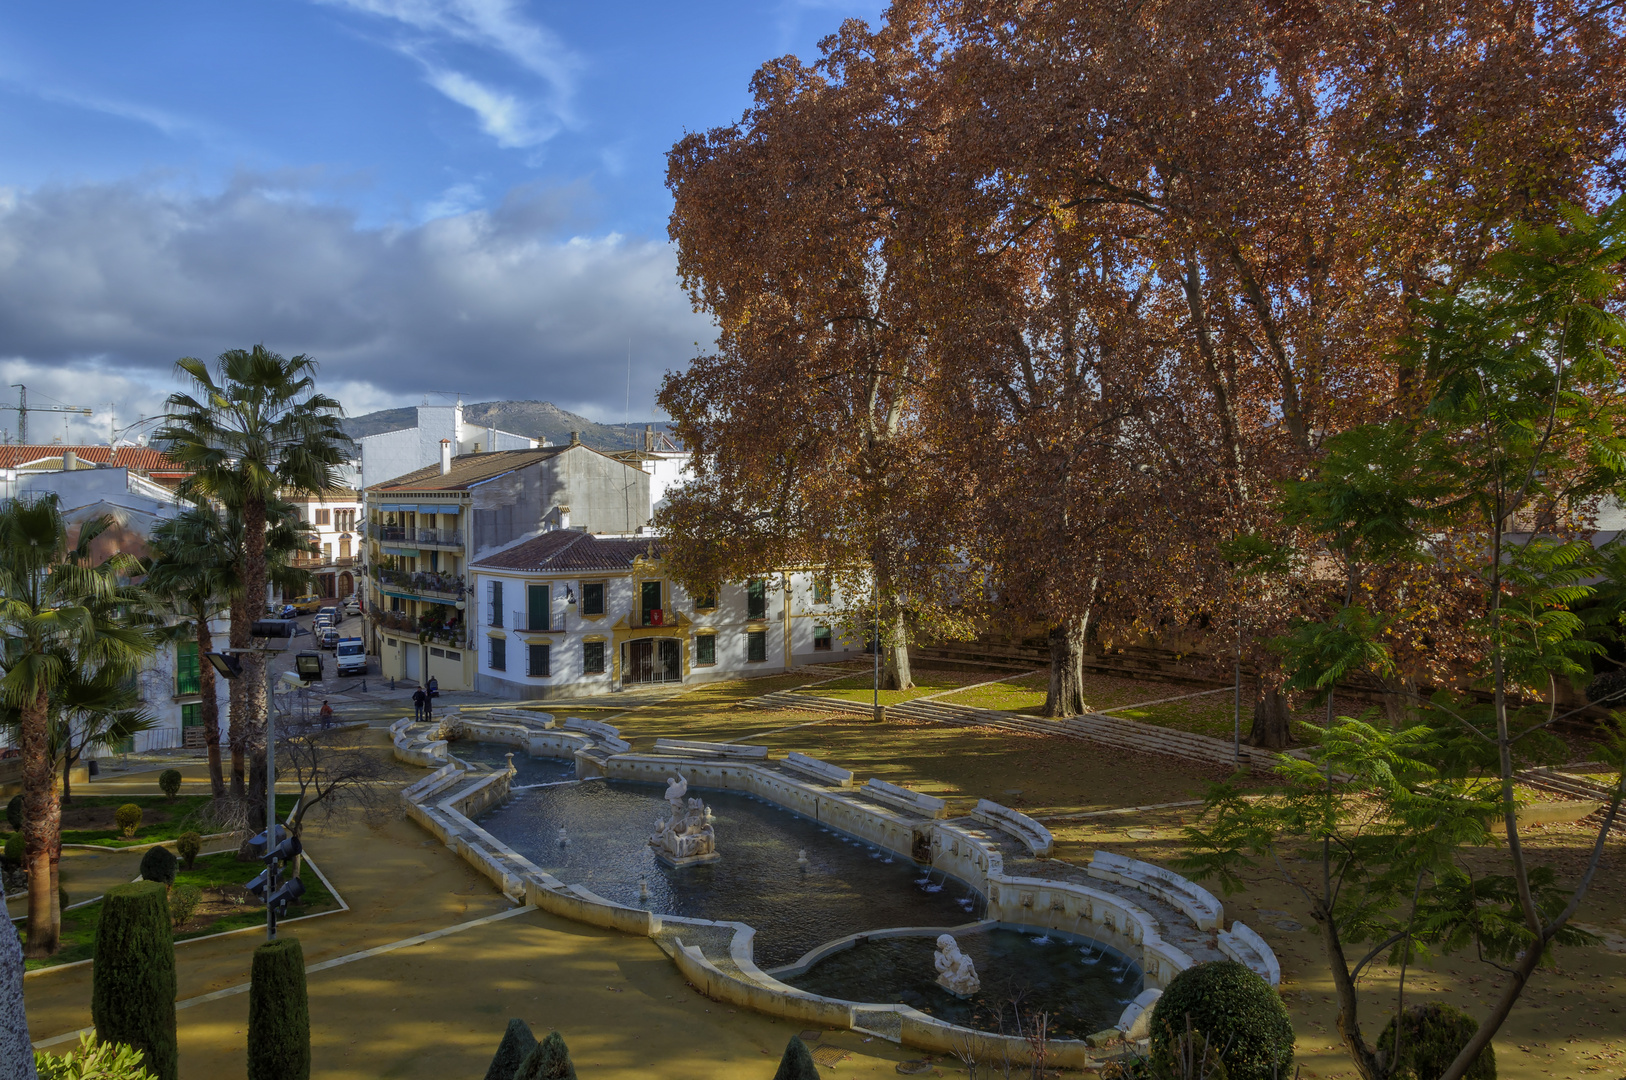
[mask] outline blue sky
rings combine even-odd
[[[813,60],[817,41],[849,16],[877,20],[879,1],[564,4],[495,0],[321,0],[305,3],[67,3],[0,7],[0,307],[0,377],[29,383],[31,395],[93,406],[104,438],[112,404],[122,424],[159,408],[173,359],[261,341],[282,352],[312,352],[351,413],[421,400],[426,391],[461,391],[470,400],[536,397],[613,421],[625,410],[627,347],[633,347],[632,416],[648,416],[662,372],[681,365],[711,333],[676,287],[665,229],[664,153],[683,132],[732,122],[749,103],[748,81],[759,64],[788,52]]]

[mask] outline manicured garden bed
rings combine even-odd
[[[204,891],[202,900],[189,920],[174,929],[176,942],[265,924],[265,909],[243,886],[264,868],[260,862],[239,862],[234,850],[199,857],[191,870],[180,870],[174,885],[192,885]],[[26,961],[26,969],[33,970],[92,958],[96,928],[102,901],[98,901],[62,913],[62,948],[50,958]],[[306,867],[300,876],[307,889],[299,904],[290,906],[284,920],[337,908],[338,902],[313,870]]]
[[[208,795],[181,795],[172,800],[160,795],[77,795],[63,808],[62,839],[63,844],[83,844],[113,847],[131,847],[176,840],[183,832],[196,831],[205,835],[219,830],[200,818],[212,800]],[[130,803],[142,807],[143,819],[134,836],[125,837],[113,819],[117,807]],[[293,809],[295,796],[283,793],[277,797],[279,817],[283,817]]]

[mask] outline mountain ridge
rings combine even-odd
[[[601,424],[545,401],[531,399],[482,402],[463,405],[464,423],[473,429],[494,426],[500,430],[558,444],[568,442],[571,432],[577,432],[584,444],[599,450],[616,450],[642,448],[645,424],[652,424],[657,432],[665,432],[669,426],[666,421],[638,421],[625,424]],[[355,438],[413,427],[416,422],[416,406],[382,410],[344,419],[341,424],[348,435]]]

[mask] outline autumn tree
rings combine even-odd
[[[838,580],[837,600],[854,632],[879,619],[888,688],[911,686],[907,648],[916,627],[943,615],[943,571],[954,562],[954,523],[965,497],[922,422],[920,389],[930,378],[913,285],[913,255],[901,239],[910,196],[920,193],[926,131],[909,117],[898,87],[916,70],[907,51],[874,53],[859,23],[826,44],[826,57],[810,68],[789,57],[765,65],[752,80],[756,103],[736,125],[686,137],[669,154],[668,182],[675,200],[669,231],[678,248],[679,272],[696,306],[718,322],[717,349],[666,380],[659,401],[694,454],[696,480],[672,498],[660,518],[674,572],[697,588],[787,565],[827,566]]]

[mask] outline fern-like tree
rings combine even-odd
[[[1567,751],[1548,731],[1558,718],[1556,682],[1581,679],[1598,645],[1587,638],[1581,609],[1626,598],[1626,581],[1596,584],[1626,567],[1615,542],[1593,546],[1595,500],[1626,491],[1626,324],[1615,312],[1626,256],[1626,198],[1596,218],[1571,210],[1565,226],[1515,230],[1511,243],[1458,291],[1417,305],[1419,333],[1402,360],[1418,375],[1417,395],[1400,418],[1334,435],[1312,480],[1291,486],[1286,509],[1351,568],[1413,558],[1471,578],[1478,601],[1464,631],[1476,642],[1478,661],[1468,673],[1488,700],[1445,694],[1410,701],[1411,719],[1387,729],[1347,717],[1321,729],[1310,761],[1285,761],[1277,789],[1250,800],[1226,786],[1213,793],[1210,818],[1189,833],[1196,849],[1186,868],[1235,886],[1250,866],[1271,867],[1299,890],[1320,931],[1337,997],[1339,1030],[1352,1061],[1365,1080],[1388,1080],[1405,1051],[1381,1052],[1361,1028],[1356,983],[1382,957],[1403,966],[1430,949],[1472,948],[1504,978],[1479,1027],[1439,1077],[1461,1080],[1500,1028],[1552,947],[1589,939],[1569,922],[1586,897],[1626,791],[1626,777],[1616,784],[1584,865],[1570,878],[1532,862],[1522,844],[1515,794],[1516,770]],[[1395,662],[1391,643],[1415,596],[1368,608],[1358,575],[1338,606],[1280,642],[1297,685],[1325,693],[1355,675],[1382,675]],[[1618,769],[1626,762],[1626,744],[1617,735],[1600,753]]]
[[[51,697],[65,683],[71,664],[131,666],[154,650],[152,637],[146,628],[132,623],[126,613],[143,607],[142,593],[128,584],[128,575],[138,567],[135,558],[121,553],[93,562],[92,543],[111,524],[105,517],[83,524],[73,544],[55,496],[12,501],[0,508],[0,667],[0,700],[18,710],[23,764],[25,863],[29,872],[27,956],[48,957],[59,945],[60,916],[57,868],[60,852],[60,807],[51,742]]]
[[[287,359],[259,345],[221,353],[213,371],[203,360],[187,357],[176,362],[179,373],[192,384],[192,393],[178,392],[168,399],[167,423],[155,436],[168,443],[170,456],[194,473],[182,487],[186,493],[216,500],[242,522],[242,542],[238,557],[240,589],[231,608],[230,645],[235,649],[248,650],[252,623],[264,608],[268,582],[267,537],[273,522],[268,511],[284,492],[316,493],[334,486],[354,444],[340,428],[341,404],[316,390],[314,360],[302,354]],[[231,705],[232,794],[243,796],[249,733],[262,720],[267,708],[260,655],[246,653],[243,678],[234,681]]]

